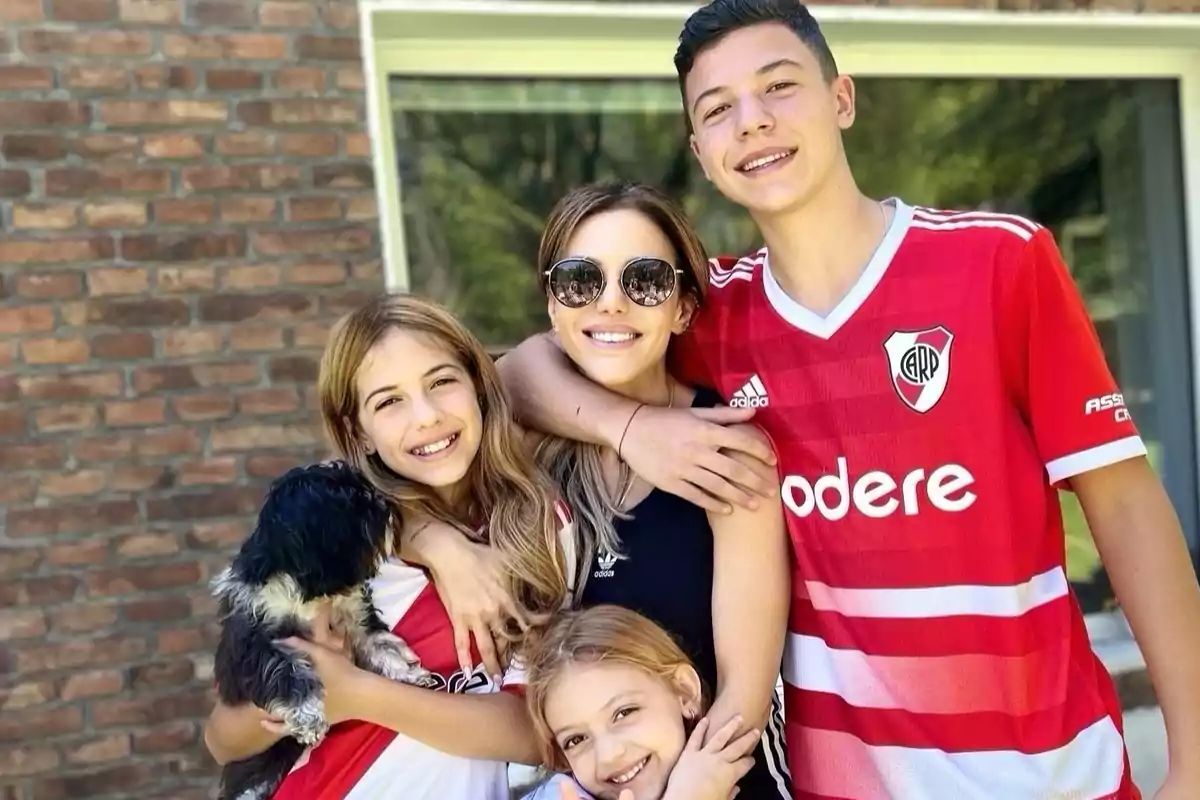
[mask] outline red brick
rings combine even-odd
[[[204,387],[223,386],[243,384],[258,384],[261,379],[261,370],[259,364],[255,361],[235,361],[231,362],[197,364],[192,366],[192,371],[199,385]]]
[[[136,368],[132,374],[132,384],[134,391],[140,394],[163,391],[172,391],[198,388],[199,384],[195,376],[193,365],[176,363]]]
[[[0,690],[0,706],[9,711],[42,705],[54,699],[55,695],[54,684],[50,681],[28,681],[30,682],[19,683],[9,689]]]
[[[22,396],[31,400],[52,401],[76,401],[95,397],[99,398],[120,396],[124,390],[125,382],[124,374],[117,372],[103,372],[81,373],[76,372],[68,374],[23,376],[19,379],[19,386]]]
[[[121,691],[124,687],[124,676],[121,670],[94,670],[74,674],[65,678],[59,691],[59,696],[64,700],[72,700],[114,694]],[[116,618],[116,609],[111,606],[104,606],[105,610],[111,612],[114,622]]]
[[[97,797],[119,792],[131,786],[150,786],[161,778],[161,770],[147,763],[128,763],[122,765],[99,769],[93,767],[84,772],[70,774],[63,772],[52,777],[39,779],[33,783],[36,798],[55,798]]]
[[[27,433],[27,418],[25,410],[17,407],[0,407],[0,437],[8,438],[18,436],[24,437]]]
[[[170,533],[143,533],[121,538],[118,543],[117,554],[121,559],[133,559],[172,555],[179,553],[180,549],[177,535]],[[126,617],[130,616],[129,610],[132,605],[134,617],[140,615],[143,620],[146,616],[145,611],[140,608],[135,604],[126,604]]]
[[[191,527],[186,537],[189,548],[205,550],[226,550],[241,544],[248,535],[247,522],[218,522],[214,523],[199,523]],[[260,477],[276,477],[286,471],[287,467]],[[296,466],[296,460],[289,460],[289,466]]]
[[[0,641],[8,641],[14,639],[24,639],[44,635],[47,630],[45,615],[40,609],[18,609],[14,610],[0,611]]]
[[[223,221],[234,223],[267,222],[277,220],[278,210],[278,204],[276,199],[271,197],[243,196],[245,197],[231,197],[222,199],[220,206],[220,216]]]
[[[202,27],[247,27],[254,24],[253,8],[244,3],[227,0],[197,0],[192,11],[192,19]]]
[[[275,191],[300,188],[303,184],[304,172],[300,166],[284,164],[252,165],[188,167],[181,170],[181,183],[184,189],[195,191],[234,190]]]
[[[159,159],[192,159],[204,156],[207,144],[206,137],[189,134],[166,133],[147,136],[143,144],[143,152],[148,158]]]
[[[150,91],[160,91],[165,89],[182,90],[191,90],[197,88],[199,84],[197,71],[192,68],[180,65],[145,65],[134,69],[134,79],[139,89]]]
[[[300,408],[300,398],[294,387],[271,387],[251,390],[238,395],[238,413],[244,415],[276,415],[295,411]]]
[[[304,61],[325,60],[361,60],[361,49],[358,37],[346,36],[342,37],[311,35],[302,35],[297,39],[296,50],[298,58]]]
[[[47,272],[25,274],[18,276],[17,285],[17,293],[24,297],[40,299],[60,299],[79,296],[83,290],[83,277],[81,273],[73,272]]]
[[[206,322],[240,322],[255,319],[263,322],[273,320],[286,321],[297,315],[311,313],[315,306],[315,298],[310,295],[293,292],[280,292],[267,294],[218,294],[201,297],[198,302],[199,318]]]
[[[93,336],[90,342],[93,358],[102,359],[125,360],[149,358],[154,355],[154,339],[150,333],[108,333]]]
[[[60,764],[59,755],[53,747],[43,746],[21,746],[0,749],[0,774],[8,778],[15,778],[54,771]],[[10,795],[17,800],[27,796],[22,794]],[[11,797],[5,792],[4,797]]]
[[[249,33],[233,34],[206,34],[192,35],[170,34],[164,36],[163,45],[165,55],[170,59],[229,61],[245,60],[256,61],[276,61],[286,59],[289,39],[281,35]],[[244,3],[239,6],[246,8]]]
[[[81,731],[83,727],[83,716],[80,708],[76,706],[68,706],[51,709],[35,709],[6,713],[0,717],[0,742],[11,743],[33,742],[53,736]],[[20,661],[20,652],[18,652],[18,664]]]
[[[102,133],[100,134],[87,134],[80,137],[75,141],[75,150],[83,158],[90,161],[120,161],[131,160],[137,156],[139,142],[136,136],[125,134]]]
[[[182,20],[182,0],[120,0],[119,7],[119,15],[122,22],[138,24],[163,25],[171,26],[179,24]]]
[[[273,82],[276,89],[285,91],[308,92],[321,92],[325,90],[327,84],[325,71],[319,68],[309,67],[282,67],[275,73]]]
[[[53,127],[87,125],[92,120],[88,104],[76,101],[2,100],[0,104],[0,119],[5,120],[8,125],[25,128],[32,127]]]
[[[135,731],[132,736],[134,752],[140,754],[175,753],[199,741],[199,728],[195,722],[183,721],[157,725],[147,730]],[[185,800],[179,797],[177,792],[172,792],[172,800]],[[208,798],[206,793],[203,797]]]
[[[76,337],[67,338],[33,338],[24,340],[21,344],[22,355],[27,363],[34,365],[56,365],[86,363],[90,356],[90,349],[86,340]]]
[[[160,654],[177,654],[190,653],[202,650],[212,650],[209,640],[215,638],[212,633],[208,633],[202,628],[192,627],[160,631],[157,638],[157,649]]]
[[[248,69],[210,69],[206,76],[206,83],[209,91],[245,91],[261,89],[263,84],[263,76],[261,72]]]
[[[317,356],[290,355],[270,358],[268,365],[268,374],[273,382],[293,382],[310,383],[316,381],[319,367]]]
[[[63,136],[44,134],[12,134],[4,137],[0,149],[0,154],[12,161],[54,161],[65,157],[69,149],[67,141]],[[3,68],[0,68],[1,77]]]
[[[230,348],[238,352],[256,351],[268,351],[282,349],[285,345],[283,329],[278,326],[260,327],[251,327],[239,326],[233,328],[230,333]]]
[[[280,148],[283,153],[295,156],[321,158],[335,156],[338,151],[338,135],[334,132],[306,132],[304,133],[284,133],[280,139]]]
[[[239,157],[267,156],[274,152],[275,146],[275,135],[269,131],[255,130],[235,132],[218,135],[216,142],[216,150],[218,154]]]
[[[294,28],[300,29],[311,28],[316,18],[316,7],[306,2],[297,2],[293,0],[266,0],[260,8],[259,21],[263,27]]]
[[[50,0],[50,16],[57,21],[92,23],[107,22],[116,18],[116,5],[115,0]]]
[[[138,665],[129,669],[129,685],[135,690],[149,690],[159,688],[177,686],[191,682],[195,676],[195,668],[192,661],[186,658],[171,661]]]
[[[114,100],[99,101],[99,118],[104,124],[115,127],[123,127],[213,125],[226,122],[228,113],[227,104],[221,101],[172,99],[168,100]]]
[[[132,194],[169,192],[171,187],[171,174],[165,169],[118,166],[105,166],[95,169],[84,169],[68,168],[46,170],[46,195],[51,196],[83,196],[104,195],[109,197]]]
[[[31,191],[31,181],[30,174],[23,170],[0,170],[0,197],[12,198],[27,196]]]
[[[42,20],[44,17],[42,0],[5,0],[0,5],[0,22],[34,22]]]
[[[343,91],[354,92],[361,92],[365,91],[365,75],[363,71],[360,67],[349,67],[341,68],[336,71],[336,84],[337,88]]]
[[[79,221],[79,205],[72,203],[55,204],[40,203],[36,204],[13,205],[13,227],[17,229],[36,230],[63,230],[76,227]]]
[[[244,101],[238,104],[238,118],[243,122],[253,125],[308,125],[321,123],[335,125],[361,125],[362,112],[357,102],[341,99],[303,99],[253,100]]]
[[[309,196],[292,198],[288,205],[288,219],[294,222],[331,221],[341,219],[344,215],[341,198],[335,197]]]
[[[355,252],[369,249],[373,243],[373,233],[369,228],[355,227],[340,227],[327,229],[266,230],[253,232],[251,237],[254,250],[261,255],[320,254]]]
[[[370,165],[361,163],[324,164],[315,167],[313,171],[313,186],[318,189],[368,189],[374,187],[373,170]]]
[[[185,328],[163,331],[163,354],[167,357],[192,356],[220,352],[222,345],[222,335],[220,330],[208,328]]]
[[[312,447],[322,440],[315,425],[290,424],[263,424],[252,426],[223,426],[212,431],[210,444],[213,452],[253,451],[262,449],[283,448]]]
[[[41,551],[35,547],[27,547],[21,548],[7,547],[0,551],[0,575],[11,576],[35,570],[42,561]]]
[[[94,428],[98,425],[99,417],[97,409],[91,406],[73,405],[62,405],[54,407],[37,409],[34,414],[34,423],[37,430],[43,433],[49,433],[86,430]]]
[[[173,397],[171,401],[173,410],[180,420],[187,422],[207,421],[231,417],[233,410],[232,398],[226,393],[206,393],[202,394]],[[188,484],[181,480],[181,485]]]
[[[162,466],[149,465],[151,466],[118,466],[109,470],[109,488],[114,491],[123,491],[138,492],[158,488],[164,488],[171,484],[171,477],[166,468]]]
[[[8,531],[12,536],[41,536],[93,531],[98,527],[115,527],[133,524],[138,518],[139,512],[135,502],[128,500],[114,500],[76,505],[57,504],[53,507],[15,508],[9,510]]]
[[[162,267],[156,270],[156,286],[159,291],[165,293],[206,292],[215,289],[215,268],[200,266],[189,266],[187,267]]]
[[[84,579],[89,595],[93,597],[118,596],[185,586],[198,582],[201,577],[200,565],[196,562],[140,565],[126,565],[116,569],[106,569],[87,573]],[[159,498],[147,502],[161,504],[170,500]],[[183,519],[188,518],[176,516],[172,519]]]
[[[43,236],[36,239],[27,240],[11,239],[0,239],[0,263],[17,264],[59,264],[112,259],[114,254],[112,238],[105,236],[90,236],[83,238],[50,238]]]
[[[51,576],[27,579],[23,581],[9,581],[0,583],[0,606],[34,605],[45,605],[61,603],[73,597],[79,588],[79,578],[67,575]]]
[[[152,42],[148,33],[93,29],[61,30],[41,29],[24,31],[19,34],[20,47],[27,55],[38,56],[115,57],[148,56],[152,50]]]
[[[165,423],[165,414],[166,404],[163,398],[142,398],[134,400],[106,403],[104,411],[104,424],[111,427],[145,427]]]
[[[344,134],[344,145],[345,155],[349,157],[369,158],[372,154],[371,143],[368,135],[364,133],[354,132]]]
[[[324,8],[324,20],[330,28],[346,30],[357,30],[359,25],[359,18],[356,4],[331,2]]]
[[[120,726],[139,726],[155,725],[184,717],[199,718],[208,714],[210,703],[203,686],[172,694],[155,696],[147,694],[132,698],[116,698],[97,701],[92,704],[92,723],[97,728]]]
[[[121,243],[121,257],[129,261],[192,261],[239,257],[245,255],[246,243],[243,233],[227,232],[211,232],[199,234],[153,234],[123,237]]]
[[[149,328],[186,324],[190,317],[190,310],[183,300],[164,298],[114,299],[105,298],[88,301],[87,318],[90,323],[120,327],[130,327]]]
[[[282,270],[278,265],[242,265],[226,268],[221,276],[220,286],[221,290],[229,290],[250,289],[277,286],[280,282],[282,275]]]
[[[48,67],[14,64],[12,65],[0,65],[0,90],[49,90],[54,88],[54,70]]]
[[[126,200],[114,200],[86,204],[83,208],[83,215],[85,223],[90,227],[97,228],[132,228],[144,226],[148,221],[148,207],[146,203]]]
[[[0,335],[23,334],[42,331],[49,331],[54,329],[55,325],[53,308],[49,306],[25,306],[17,307],[0,308]],[[0,241],[0,254],[5,246]],[[4,257],[0,255],[0,262],[5,261]]]
[[[71,669],[84,666],[95,667],[126,663],[144,655],[148,649],[146,639],[115,634],[101,637],[54,642],[38,648],[29,647],[17,653],[17,665],[19,670],[32,673],[47,670]]]
[[[83,540],[54,544],[49,547],[47,553],[47,562],[55,566],[88,565],[96,566],[106,563],[108,559],[109,542],[105,539],[83,539]],[[68,496],[79,497],[96,493],[95,491],[87,492],[82,489],[91,489],[98,485],[103,486],[104,474],[94,472],[76,473],[80,478],[75,487],[66,487],[60,481],[57,488],[79,490],[69,495],[63,494],[54,496]],[[44,479],[41,489],[44,496],[51,496],[46,490],[48,481]],[[85,476],[88,483],[84,484]]]
[[[123,68],[112,66],[88,64],[89,65],[71,65],[66,72],[66,83],[71,89],[82,90],[121,92],[127,91],[129,83],[129,73]]]
[[[185,596],[157,596],[152,598],[134,600],[124,604],[123,609],[124,618],[132,622],[151,622],[176,621],[189,618],[191,610],[191,604]],[[171,542],[176,552],[180,549],[178,543],[171,536]],[[158,552],[169,552],[161,545],[154,549]]]
[[[63,748],[63,754],[68,762],[74,764],[91,764],[122,760],[131,755],[131,735],[127,733],[121,733],[94,737],[80,742],[76,742]]]
[[[179,481],[181,486],[209,485],[214,484],[232,484],[238,479],[238,460],[233,457],[219,457],[184,463],[179,470]],[[227,411],[232,411],[232,401],[228,395],[224,395],[224,400]]]
[[[153,215],[156,222],[171,225],[202,225],[211,223],[214,218],[214,201],[210,198],[188,198],[178,199],[173,198],[155,201],[153,205]]]

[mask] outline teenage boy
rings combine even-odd
[[[1200,595],[1178,521],[1103,356],[1090,319],[1049,232],[1032,221],[1006,214],[940,211],[866,197],[855,184],[841,138],[855,120],[855,86],[837,67],[812,14],[795,0],[714,0],[686,21],[675,58],[695,155],[710,181],[753,216],[768,246],[747,258],[713,260],[707,302],[675,354],[677,375],[718,388],[733,409],[703,414],[637,405],[598,388],[574,371],[549,338],[535,336],[502,361],[519,412],[535,428],[615,447],[639,476],[710,508],[731,501],[752,504],[756,476],[730,454],[739,449],[774,464],[770,447],[721,424],[753,418],[767,433],[777,454],[794,552],[794,593],[784,668],[788,757],[797,798],[912,800],[1073,798],[1131,800],[1141,797],[1131,781],[1114,683],[1094,654],[1066,576],[1058,488],[1075,491],[1154,681],[1169,734],[1170,772],[1158,800],[1200,799]]]

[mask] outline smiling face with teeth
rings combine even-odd
[[[686,744],[685,710],[698,706],[700,694],[699,677],[689,665],[678,668],[674,683],[663,680],[645,670],[621,663],[577,662],[565,668],[545,695],[544,717],[576,780],[590,793],[601,800],[617,800],[621,791],[632,791],[636,800],[657,800],[663,795],[669,776]]]
[[[393,328],[370,351],[355,374],[359,419],[367,452],[375,452],[394,473],[434,489],[451,501],[478,453],[483,431],[482,414],[476,390],[465,368],[450,352],[428,336]]]
[[[842,131],[853,125],[855,110],[854,85],[848,76],[826,75],[816,55],[786,24],[771,22],[746,26],[726,34],[699,52],[685,81],[687,110],[693,128],[692,149],[705,173],[723,195],[759,216],[796,211],[833,181],[850,174],[842,142]]]
[[[601,265],[605,275],[605,288],[599,299],[581,308],[566,307],[548,296],[548,311],[554,327],[570,359],[595,382],[628,396],[651,401],[661,394],[667,379],[665,360],[670,337],[685,330],[694,308],[694,299],[687,291],[677,290],[662,304],[648,308],[632,302],[621,287],[621,269],[634,258],[656,258],[686,270],[667,235],[649,216],[634,208],[615,208],[594,213],[579,222],[563,249],[562,257],[586,257]]]

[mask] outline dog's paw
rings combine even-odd
[[[421,666],[419,657],[403,640],[389,632],[382,632],[371,635],[364,641],[361,650],[362,659],[366,668],[392,680],[420,686],[432,686],[434,679],[433,674]]]
[[[269,783],[262,783],[238,794],[235,800],[267,800],[273,795],[274,787]]]
[[[302,744],[310,746],[315,745],[323,739],[330,727],[325,717],[323,701],[320,697],[310,697],[298,705],[292,706],[278,705],[268,709],[269,713],[283,719],[290,735]]]

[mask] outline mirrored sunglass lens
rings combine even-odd
[[[675,287],[676,275],[674,268],[666,262],[658,259],[640,259],[631,263],[622,274],[623,286],[630,299],[641,305],[649,307],[660,305],[670,297]]]
[[[581,307],[594,301],[600,294],[603,275],[598,266],[585,261],[564,261],[556,265],[550,274],[550,287],[553,295],[557,301],[569,307]]]

